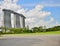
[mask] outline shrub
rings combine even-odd
[[[23,31],[23,29],[21,28],[11,28],[10,31],[12,33],[22,33]]]

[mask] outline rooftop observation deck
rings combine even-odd
[[[26,18],[23,14],[20,14],[11,10],[7,9],[3,9],[2,11],[4,11],[12,13],[20,16]]]

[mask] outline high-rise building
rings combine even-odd
[[[25,26],[25,19],[26,17],[21,14],[15,12],[11,10],[5,9],[3,9],[3,21],[2,25],[3,27],[12,28],[24,28]]]

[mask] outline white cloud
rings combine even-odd
[[[25,15],[25,14],[27,10],[22,8],[23,9],[21,9],[15,12],[22,14]]]
[[[55,19],[51,17],[50,21],[53,22],[54,20]]]
[[[25,13],[26,18],[27,16],[26,22],[29,26],[30,24],[30,27],[39,26],[45,25],[50,22],[54,21],[53,18],[49,18],[51,19],[47,22],[48,21],[44,21],[44,18],[51,15],[51,12],[43,11],[42,12],[43,6],[41,5],[37,5],[37,7],[36,5],[34,9],[33,7],[33,9],[28,11],[28,12]]]
[[[13,3],[15,3],[19,0],[13,0]]]
[[[57,23],[56,21],[55,26],[59,26],[60,24],[58,21]]]
[[[50,22],[52,23],[48,23],[46,27],[48,28],[56,26],[59,26],[60,24],[57,22]]]
[[[52,24],[55,20],[52,18],[51,17],[49,21],[45,21],[44,19],[39,20],[37,17],[36,19],[38,19],[38,21],[34,22],[36,23],[31,22],[33,23],[29,26],[35,27],[36,26],[46,26],[48,28],[54,26],[55,26],[55,24],[58,25],[56,23],[54,24]],[[31,19],[30,18],[30,20],[31,20]],[[30,24],[30,23],[29,22],[29,24]]]
[[[0,8],[2,9],[6,8],[4,9],[10,9],[15,11],[20,9],[22,7],[20,6],[15,3],[11,3],[16,1],[12,0],[14,1],[10,0],[4,0],[1,4]]]
[[[42,11],[43,7],[42,5],[37,5],[36,7],[31,10],[30,9],[27,13],[26,11],[26,16],[29,17],[37,17],[42,18],[46,16],[48,16],[52,13],[50,12]]]
[[[13,3],[15,3],[19,0],[4,0],[4,2]]]

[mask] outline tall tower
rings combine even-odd
[[[25,26],[25,16],[24,16],[21,14],[15,12],[11,10],[5,9],[3,9],[4,14],[3,17],[4,22],[3,23],[4,27],[11,28],[12,28],[12,22],[10,21],[12,21],[11,17],[12,15],[10,14],[14,14],[14,20],[13,21],[14,25],[13,23],[13,28],[24,28]]]
[[[11,24],[11,13],[7,10],[4,9],[3,12],[4,12],[3,19],[3,25],[4,27],[11,28],[12,27]]]

